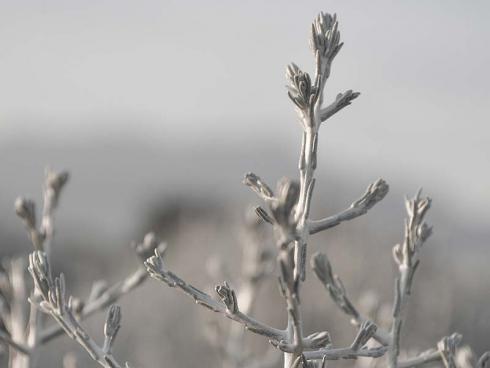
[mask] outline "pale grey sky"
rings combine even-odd
[[[490,216],[490,130],[489,125],[490,1],[184,1],[118,1],[25,1],[3,0],[0,4],[0,145],[12,152],[28,143],[71,147],[123,140],[135,137],[157,150],[162,146],[172,161],[191,146],[199,146],[202,151],[234,149],[267,145],[293,151],[288,158],[296,156],[299,133],[294,112],[285,92],[284,68],[290,60],[311,71],[312,61],[307,42],[309,24],[319,10],[338,13],[344,48],[336,60],[327,92],[330,98],[347,89],[359,90],[362,95],[353,105],[331,120],[322,130],[320,155],[327,168],[333,164],[355,178],[384,176],[395,181],[403,191],[411,191],[415,183],[422,185],[434,196],[446,201],[446,206],[485,223]],[[0,167],[13,175],[27,165],[28,156],[20,155],[21,159],[0,157]],[[10,175],[4,186],[9,188],[14,182]],[[35,158],[34,162],[49,160],[47,156]],[[254,168],[242,167],[241,173]]]

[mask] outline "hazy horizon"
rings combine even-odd
[[[319,10],[338,13],[344,47],[334,64],[325,101],[350,88],[361,92],[360,98],[326,124],[321,130],[319,190],[353,182],[349,194],[360,193],[370,181],[382,176],[391,184],[395,194],[411,194],[421,185],[450,216],[477,227],[484,227],[490,217],[490,175],[487,169],[490,156],[490,131],[488,123],[489,48],[488,2],[433,1],[421,3],[379,1],[369,2],[315,1],[299,4],[291,2],[235,2],[215,1],[189,4],[175,1],[110,2],[6,1],[0,7],[0,64],[0,148],[3,177],[1,202],[3,219],[10,218],[12,197],[24,193],[37,195],[44,167],[65,168],[73,172],[74,194],[79,202],[88,206],[90,197],[99,201],[85,213],[94,224],[110,222],[114,228],[126,225],[135,206],[163,193],[178,196],[179,187],[209,195],[216,191],[248,193],[239,183],[244,172],[275,173],[268,178],[271,183],[282,175],[294,176],[301,129],[285,91],[284,68],[292,60],[306,70],[313,70],[308,43],[308,25]],[[104,214],[98,210],[105,197],[112,198]],[[109,194],[95,193],[97,180]]]

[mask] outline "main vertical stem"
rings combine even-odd
[[[294,276],[297,281],[296,297],[299,325],[299,333],[295,331],[291,314],[288,312],[288,324],[287,329],[290,342],[298,346],[298,351],[291,353],[284,353],[284,368],[290,368],[295,359],[303,353],[302,344],[303,335],[302,326],[302,320],[299,295],[301,283],[305,280],[306,250],[309,234],[309,230],[307,226],[307,222],[309,214],[310,201],[314,183],[314,172],[316,168],[316,156],[317,134],[316,129],[312,128],[307,128],[303,133],[299,165],[300,175],[300,193],[295,215],[297,222],[297,228],[298,238],[294,243]]]

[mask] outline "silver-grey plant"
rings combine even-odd
[[[25,226],[34,249],[29,258],[28,267],[23,257],[5,261],[5,268],[1,273],[0,294],[2,303],[0,303],[0,341],[9,345],[9,368],[33,368],[39,366],[40,348],[60,336],[67,335],[79,343],[95,361],[108,368],[123,367],[112,355],[112,346],[119,328],[121,312],[119,307],[113,304],[147,280],[149,276],[141,263],[157,248],[163,251],[165,245],[157,241],[156,237],[151,233],[147,235],[142,243],[132,245],[140,261],[137,269],[120,282],[110,286],[104,281],[100,280],[94,282],[86,300],[66,295],[64,274],[53,277],[51,265],[55,227],[55,213],[62,190],[68,180],[68,172],[57,172],[47,169],[43,192],[43,207],[39,228],[37,223],[36,207],[34,201],[20,197],[15,201],[15,209]],[[81,321],[109,307],[104,330],[105,339],[102,346],[97,345],[81,325]],[[34,282],[34,288],[30,291],[31,285],[24,276],[28,268]],[[45,315],[50,315],[56,323],[47,323]],[[73,366],[73,359],[65,359],[66,366]]]
[[[303,330],[301,301],[301,287],[306,278],[307,248],[310,236],[362,215],[384,198],[388,191],[388,186],[382,178],[370,185],[361,197],[340,213],[318,220],[310,219],[310,210],[315,182],[319,131],[323,123],[352,102],[360,94],[351,90],[338,94],[334,101],[326,105],[323,101],[323,92],[330,73],[333,60],[342,47],[336,15],[321,13],[311,24],[310,45],[315,61],[315,69],[313,78],[293,63],[287,67],[288,95],[296,108],[303,130],[299,164],[299,180],[280,179],[275,192],[258,176],[252,173],[245,174],[244,183],[256,192],[265,205],[256,208],[257,215],[272,227],[277,248],[280,289],[286,305],[288,320],[285,328],[275,328],[255,319],[239,306],[238,293],[226,282],[215,287],[220,301],[193,286],[168,269],[161,253],[157,251],[145,264],[151,276],[171,287],[182,291],[194,299],[196,303],[243,325],[247,330],[265,337],[284,355],[283,367],[325,367],[328,360],[347,359],[356,359],[360,357],[381,358],[386,356],[385,364],[391,368],[412,367],[439,360],[447,367],[455,367],[457,348],[462,336],[455,334],[444,338],[437,344],[437,348],[405,360],[399,359],[401,329],[422,246],[431,234],[431,228],[423,221],[431,203],[429,198],[422,198],[420,191],[411,200],[406,199],[407,216],[403,243],[394,247],[393,253],[399,272],[395,282],[395,289],[392,326],[389,331],[384,331],[359,313],[348,297],[340,278],[334,275],[326,254],[314,254],[311,259],[312,268],[339,308],[347,314],[358,330],[356,337],[349,347],[334,347],[328,331],[314,331],[308,334]],[[484,354],[477,364],[478,368],[485,366],[488,360],[488,354]]]
[[[339,276],[334,273],[327,256],[321,253],[314,254],[310,261],[313,271],[334,302],[346,315],[358,331],[350,346],[337,347],[328,331],[304,331],[301,291],[307,272],[307,250],[310,236],[365,214],[386,196],[389,187],[381,178],[370,185],[362,196],[341,212],[318,220],[310,218],[317,163],[318,138],[321,125],[360,95],[350,90],[339,94],[332,103],[324,105],[323,93],[335,57],[342,47],[336,16],[322,13],[312,22],[310,42],[315,61],[313,78],[294,64],[287,67],[288,95],[295,106],[303,128],[299,167],[299,180],[280,179],[274,192],[258,175],[247,173],[243,182],[257,193],[265,205],[256,207],[257,216],[272,227],[275,242],[280,288],[288,318],[285,328],[276,328],[254,318],[251,298],[258,281],[271,274],[270,259],[251,256],[252,271],[244,274],[240,287],[236,290],[226,282],[215,287],[217,298],[191,285],[169,269],[164,260],[164,245],[149,233],[142,243],[135,246],[135,251],[145,264],[120,283],[108,288],[105,283],[95,282],[86,302],[66,294],[64,274],[53,276],[51,259],[54,230],[54,217],[61,191],[68,179],[68,173],[47,171],[41,222],[38,228],[34,202],[21,197],[15,202],[16,211],[26,227],[35,251],[29,256],[28,269],[36,285],[31,291],[24,277],[26,263],[21,260],[12,260],[6,270],[1,285],[1,312],[0,339],[9,346],[9,367],[14,368],[34,368],[38,365],[39,347],[64,333],[73,339],[100,365],[107,368],[125,367],[112,353],[112,347],[121,324],[121,309],[113,303],[142,283],[148,275],[190,296],[196,303],[228,318],[251,332],[266,337],[278,356],[283,355],[282,366],[286,368],[326,367],[329,360],[371,358],[370,366],[387,366],[391,368],[419,367],[430,362],[450,368],[489,367],[490,353],[485,353],[477,361],[469,347],[459,347],[462,336],[456,333],[441,339],[434,348],[404,359],[400,359],[402,327],[406,320],[406,311],[422,249],[432,231],[424,220],[432,202],[419,192],[411,199],[406,200],[407,217],[402,242],[392,249],[398,272],[395,282],[391,329],[384,330],[362,314],[350,298]],[[279,361],[269,356],[262,359],[237,352],[243,342],[242,335],[234,329],[229,332],[229,345],[223,348],[227,358],[235,363],[235,367],[271,367]],[[104,331],[104,342],[98,345],[81,324],[82,320],[107,307],[108,311]],[[70,358],[64,360],[67,368],[76,364]],[[50,315],[56,324],[48,324],[44,317]],[[25,307],[29,294],[30,308]]]

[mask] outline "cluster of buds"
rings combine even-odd
[[[315,90],[316,87],[312,85],[311,79],[308,73],[301,71],[299,67],[296,64],[292,63],[286,68],[286,77],[289,82],[288,89],[288,95],[292,101],[293,101],[300,111],[306,111],[311,105],[313,101],[313,97],[316,95]]]
[[[163,257],[164,253],[159,251],[158,248],[154,250],[154,254],[146,260],[144,261],[144,265],[151,277],[157,279],[166,283],[170,287],[175,287],[180,283],[180,279],[166,268]]]
[[[106,368],[122,368],[122,365],[118,363],[112,355],[112,348],[117,334],[120,328],[121,316],[121,311],[119,306],[113,305],[109,309],[104,327],[104,343],[102,347],[99,347],[83,328],[79,322],[74,311],[76,308],[73,304],[74,299],[70,296],[66,301],[66,292],[65,279],[63,274],[53,280],[46,254],[40,251],[35,251],[29,257],[29,265],[28,269],[34,280],[35,286],[41,295],[42,300],[38,304],[39,308],[44,312],[51,315],[62,328],[68,336],[78,342],[89,354],[93,359]],[[31,300],[32,304],[37,301]]]
[[[281,179],[277,185],[276,194],[256,175],[252,173],[245,174],[244,184],[252,188],[268,205],[271,214],[261,207],[256,208],[257,215],[265,221],[274,225],[274,231],[277,242],[281,247],[285,247],[294,240],[297,240],[297,229],[296,208],[299,200],[300,188],[298,182],[285,178]]]
[[[39,307],[46,313],[51,314],[60,324],[71,337],[73,335],[72,331],[66,325],[62,319],[66,315],[73,319],[73,316],[80,314],[83,308],[83,302],[76,298],[70,297],[66,301],[66,290],[64,274],[61,274],[53,280],[49,264],[45,253],[41,251],[36,251],[29,255],[29,264],[28,269],[33,278],[36,289],[40,292],[42,299],[39,303]],[[33,299],[31,302],[35,302]]]
[[[325,79],[330,75],[330,67],[331,63],[344,44],[340,42],[340,33],[338,29],[338,22],[335,15],[326,14],[321,12],[313,22],[311,27],[310,44],[311,49],[317,59],[317,66],[318,70],[317,73],[322,74]]]
[[[393,248],[393,253],[394,259],[398,266],[407,268],[411,270],[409,277],[412,277],[414,272],[418,265],[419,261],[417,256],[418,252],[425,241],[429,238],[432,233],[432,228],[425,223],[424,219],[426,214],[430,207],[431,203],[430,198],[420,198],[421,191],[419,190],[413,199],[406,199],[405,203],[408,216],[405,225],[404,241],[402,245],[398,244]]]

